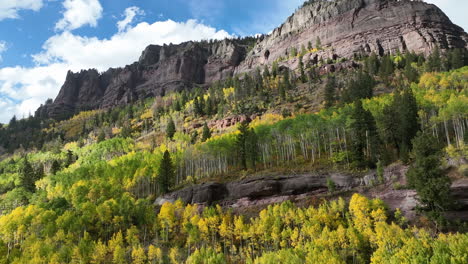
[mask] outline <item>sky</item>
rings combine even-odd
[[[304,0],[0,0],[0,123],[7,123],[14,114],[19,118],[33,114],[39,105],[49,98],[54,99],[65,79],[68,70],[76,71],[93,68],[104,71],[110,67],[121,67],[136,61],[145,47],[150,44],[178,43],[190,40],[213,39],[221,39],[234,36],[244,36],[270,32],[278,26],[300,6]],[[468,20],[464,13],[468,8],[468,0],[427,0],[442,8],[454,23],[468,30]]]

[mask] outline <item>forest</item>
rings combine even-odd
[[[428,57],[411,53],[380,56],[355,56],[359,68],[320,75],[316,66],[301,62],[303,54],[321,49],[319,38],[315,48],[294,48],[289,55],[300,59],[298,70],[290,70],[279,66],[279,61],[268,67],[215,83],[207,89],[198,87],[191,91],[176,92],[111,109],[81,111],[71,118],[60,121],[45,118],[41,113],[22,119],[14,118],[0,129],[2,152],[0,164],[0,263],[464,263],[468,262],[466,225],[449,223],[444,217],[444,212],[455,206],[449,191],[451,180],[442,169],[445,159],[459,159],[468,157],[468,80],[468,57],[465,50],[453,50],[441,55],[437,49]],[[259,172],[294,170],[333,170],[350,172],[359,177],[370,170],[376,170],[398,161],[410,165],[407,188],[416,189],[420,198],[422,220],[416,223],[406,220],[399,210],[393,212],[380,200],[353,194],[348,199],[338,198],[333,189],[326,199],[299,206],[289,202],[272,205],[252,215],[240,215],[218,205],[186,205],[179,202],[153,205],[156,197],[182,187],[214,180],[226,182]],[[235,125],[223,126],[219,121],[231,116],[242,116]],[[458,167],[459,174],[467,178],[468,166]],[[384,184],[385,179],[379,176],[373,186]]]

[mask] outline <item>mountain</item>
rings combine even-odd
[[[283,59],[290,57],[292,48],[299,50],[303,47],[315,46],[318,38],[325,49],[304,56],[304,62],[313,64],[330,59],[349,59],[356,55],[375,53],[381,55],[407,51],[412,51],[429,55],[436,46],[443,50],[468,47],[468,34],[461,28],[453,24],[450,20],[437,6],[420,1],[398,0],[337,0],[335,1],[308,1],[281,25],[270,34],[256,39],[250,38],[246,40],[228,39],[220,41],[188,42],[177,45],[151,45],[146,48],[138,61],[123,68],[113,69],[100,73],[94,69],[84,70],[78,73],[69,72],[59,94],[53,102],[38,109],[36,114],[43,117],[51,117],[55,119],[63,119],[81,110],[111,107],[176,90],[190,89],[195,86],[207,86],[216,81],[239,74],[251,71],[263,65],[270,65],[275,61],[284,66],[292,68],[297,67],[297,59]],[[335,65],[330,65],[331,69],[335,69]]]

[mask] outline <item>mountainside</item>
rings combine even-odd
[[[78,73],[69,72],[65,82],[53,103],[40,107],[37,112],[41,116],[62,119],[81,110],[111,107],[124,104],[148,97],[163,94],[169,91],[189,89],[196,85],[204,86],[237,74],[251,71],[263,65],[270,65],[275,61],[292,68],[298,62],[283,59],[290,56],[292,46],[296,48],[307,47],[319,39],[325,49],[304,56],[304,62],[315,64],[327,59],[350,58],[358,54],[368,54],[372,52],[381,55],[407,50],[419,53],[429,54],[436,46],[443,50],[468,47],[468,35],[459,27],[450,22],[449,18],[435,5],[417,1],[379,0],[338,0],[334,1],[311,1],[303,6],[282,25],[267,36],[259,37],[251,50],[244,40],[228,40],[209,42],[188,42],[177,45],[162,46],[150,45],[143,52],[139,61],[123,68],[111,69],[101,74],[94,70],[85,70]]]

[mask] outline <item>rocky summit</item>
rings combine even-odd
[[[288,68],[298,64],[293,60],[279,60],[288,57],[291,47],[306,47],[319,38],[324,49],[304,57],[304,62],[315,64],[321,60],[343,58],[349,59],[358,54],[368,54],[374,52],[381,55],[407,51],[428,54],[437,46],[442,50],[468,47],[468,34],[454,24],[437,6],[420,1],[400,0],[344,0],[326,1],[318,0],[307,2],[275,30],[271,34],[254,39],[253,43],[235,39],[228,39],[220,41],[188,42],[176,45],[150,45],[143,51],[140,60],[123,68],[113,69],[100,73],[93,69],[75,73],[69,72],[64,84],[55,100],[37,110],[39,115],[59,119],[67,117],[81,110],[111,107],[128,103],[147,97],[164,94],[169,91],[189,89],[196,85],[205,86],[234,75],[250,71],[264,65],[270,65],[276,60]]]

